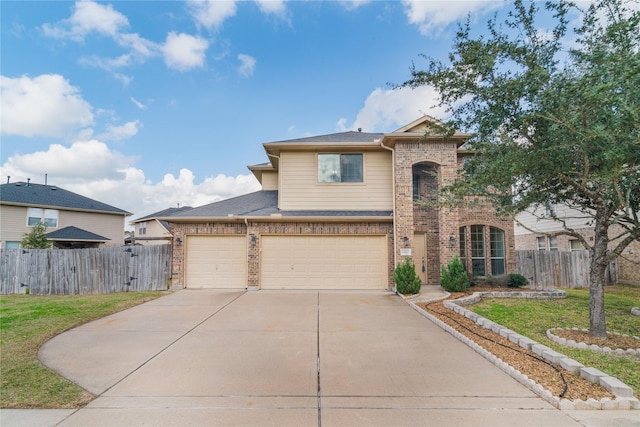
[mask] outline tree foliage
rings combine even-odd
[[[595,232],[593,241],[587,240],[552,209],[547,209],[548,217],[564,225],[564,230],[555,234],[565,234],[577,239],[591,252],[590,281],[591,298],[590,329],[592,336],[606,335],[604,309],[605,268],[634,240],[640,240],[640,101],[640,8],[624,0],[598,0],[584,11],[565,1],[546,3],[542,9],[539,2],[517,0],[502,24],[496,15],[489,21],[486,35],[474,36],[470,19],[460,27],[448,62],[429,59],[425,70],[411,69],[411,79],[399,86],[414,87],[431,84],[441,94],[440,103],[448,108],[451,118],[435,130],[446,134],[458,129],[472,133],[469,145],[478,154],[466,162],[459,179],[443,191],[446,203],[459,204],[473,196],[481,196],[492,201],[500,213],[515,215],[528,209],[563,205],[578,213]],[[551,16],[553,28],[544,32],[538,23],[544,13]],[[571,15],[579,11],[583,20],[575,27],[570,27]]]
[[[45,235],[46,229],[45,225],[41,222],[32,227],[30,233],[25,233],[21,241],[21,247],[27,249],[49,249],[52,245],[51,241],[48,240]]]

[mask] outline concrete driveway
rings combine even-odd
[[[581,426],[566,413],[560,412],[408,306],[395,294],[383,292],[267,292],[184,290],[68,331],[49,341],[41,350],[40,358],[46,365],[99,396],[82,410],[59,412],[55,425],[68,426],[177,426],[181,425],[330,426]]]

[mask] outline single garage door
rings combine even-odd
[[[186,287],[191,288],[247,288],[246,268],[247,264],[246,247],[246,236],[186,236]]]
[[[388,265],[386,236],[261,236],[261,289],[388,289],[387,269]]]

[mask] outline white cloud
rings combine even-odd
[[[44,174],[48,174],[48,183],[109,204],[133,213],[135,218],[174,206],[198,206],[259,190],[260,185],[252,174],[233,177],[220,174],[213,177],[206,177],[200,183],[190,170],[185,168],[181,169],[178,176],[166,173],[161,182],[154,183],[147,179],[143,171],[134,165],[135,159],[112,150],[103,142],[94,140],[85,142],[77,142],[68,147],[52,143],[48,150],[24,155],[12,155],[0,168],[0,176],[11,176],[11,182],[26,181],[29,177],[33,183],[44,183]]]
[[[426,114],[441,120],[446,119],[447,114],[444,107],[436,107],[438,95],[434,88],[426,86],[415,89],[392,89],[386,90],[379,88],[375,89],[367,98],[363,107],[359,112],[352,126],[347,126],[347,119],[341,117],[336,124],[337,129],[341,131],[354,130],[361,128],[363,132],[388,132],[413,121]]]
[[[184,33],[178,34],[174,32],[170,32],[162,49],[164,55],[164,59],[167,66],[182,71],[186,71],[198,67],[202,67],[205,62],[205,52],[208,46],[208,42],[204,39],[199,37],[195,37]]]
[[[235,15],[237,10],[235,1],[195,0],[188,0],[188,7],[197,24],[211,30],[218,30],[226,19]]]
[[[48,151],[40,151],[22,155],[14,155],[8,158],[6,162],[2,167],[3,171],[2,175],[11,175],[13,180],[24,180],[28,177],[34,178],[47,174],[52,177],[56,177],[66,182],[74,182],[80,179],[89,179],[93,181],[99,181],[107,179],[121,179],[125,177],[122,171],[123,166],[133,162],[133,158],[128,158],[117,152],[112,152],[105,143],[95,140],[76,142],[69,147],[58,144],[50,144]]]
[[[405,8],[405,13],[410,23],[418,26],[422,35],[427,35],[434,33],[438,33],[445,27],[452,23],[458,22],[466,18],[468,14],[483,13],[503,7],[508,3],[494,0],[450,0],[445,3],[438,1],[410,0],[403,0],[402,2]]]
[[[364,5],[371,3],[372,0],[341,0],[340,3],[345,9],[350,10],[355,10]]]
[[[248,55],[244,54],[238,54],[238,60],[242,63],[238,69],[239,74],[243,77],[251,77],[254,73],[256,63],[256,59]]]
[[[147,108],[147,106],[137,100],[133,97],[130,97],[130,99],[138,108],[142,110],[146,110]]]
[[[0,76],[0,86],[1,90],[0,105],[2,134],[28,136],[40,136],[63,137],[80,128],[94,124],[94,119],[91,106],[82,97],[79,90],[58,74],[45,74],[32,78],[25,76],[14,78]]]
[[[279,0],[255,0],[255,1],[262,13],[283,16],[286,14],[286,8],[285,1]]]
[[[108,141],[115,140],[117,141],[130,138],[136,135],[141,127],[143,127],[142,123],[137,120],[128,122],[123,125],[119,126],[108,125],[106,134],[100,136],[100,138]]]
[[[59,38],[71,39],[77,41],[82,41],[86,35],[92,32],[114,37],[123,29],[129,26],[128,19],[118,11],[114,10],[112,6],[99,4],[92,1],[78,1],[75,5],[73,15],[68,19],[62,21],[56,25],[44,24],[43,29],[46,35]]]

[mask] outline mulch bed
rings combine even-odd
[[[567,390],[562,397],[571,400],[579,399],[585,401],[590,398],[599,400],[605,398],[616,399],[613,395],[601,386],[590,382],[580,376],[565,370],[560,365],[554,365],[555,369],[546,361],[542,362],[540,357],[499,335],[478,325],[469,319],[444,307],[443,303],[440,301],[432,303],[418,303],[417,305],[478,344],[497,357],[535,382],[539,384],[556,396],[560,396],[565,388],[562,376],[567,383]],[[476,287],[470,290],[471,292],[488,291],[510,291],[509,288]],[[458,299],[466,294],[451,294],[450,299]],[[609,343],[600,341],[597,345],[610,347]],[[609,340],[617,336],[611,334]],[[559,337],[562,331],[557,330]],[[512,291],[522,291],[517,288]]]

